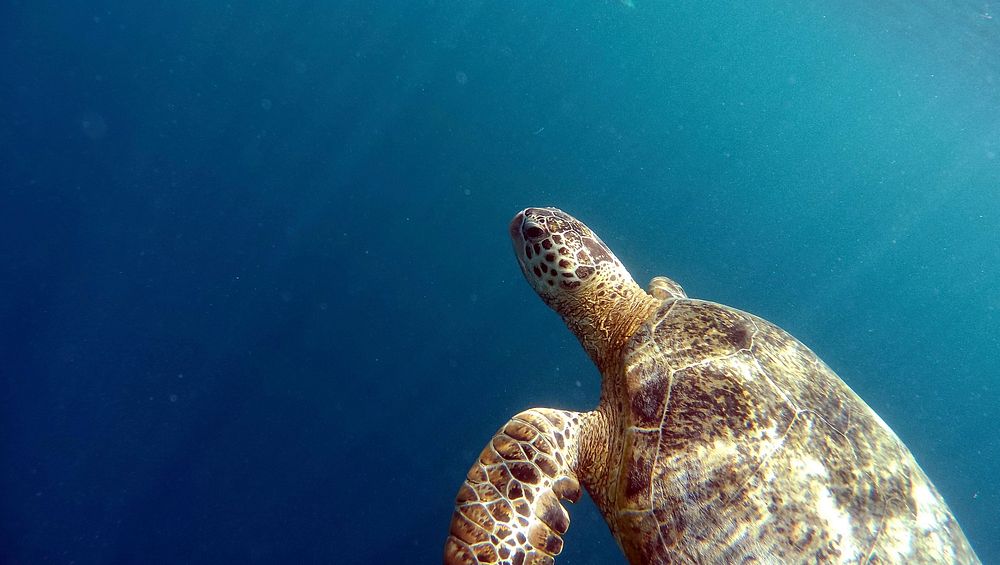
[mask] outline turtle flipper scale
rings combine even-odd
[[[448,565],[509,564],[513,565],[552,564],[563,547],[562,535],[569,529],[569,516],[559,499],[577,501],[582,493],[575,472],[581,413],[540,408],[527,410],[515,416],[494,435],[470,470],[457,496],[449,535],[444,548],[444,563]]]

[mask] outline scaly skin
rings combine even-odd
[[[595,411],[580,413],[541,408],[522,412],[501,428],[483,451],[459,493],[444,556],[445,564],[553,564],[570,520],[559,500],[578,500],[581,483],[591,495],[632,564],[775,562],[895,563],[979,563],[949,509],[900,440],[876,414],[803,344],[769,322],[732,308],[688,298],[678,283],[664,277],[653,278],[648,292],[642,290],[598,236],[576,219],[556,209],[529,208],[515,216],[509,230],[522,272],[541,298],[563,318],[602,373],[601,401]]]
[[[609,460],[609,454],[621,452],[622,408],[619,401],[624,398],[620,379],[603,378],[601,401],[596,410],[584,413],[536,409],[519,414],[498,431],[467,475],[466,482],[460,490],[445,553],[445,564],[508,563],[551,563],[562,548],[562,537],[569,525],[569,517],[557,499],[578,500],[581,480],[599,505],[608,505],[610,468],[619,462]],[[546,209],[527,209],[512,220],[511,235],[522,269],[544,300],[560,313],[601,371],[620,366],[622,345],[659,305],[659,301],[643,291],[595,234],[575,220]],[[554,446],[559,458],[554,467],[543,447]]]
[[[517,415],[501,428],[482,452],[477,462],[470,470],[458,495],[450,532],[445,548],[445,563],[451,565],[474,565],[480,563],[551,564],[563,548],[562,536],[569,527],[569,516],[558,500],[565,499],[575,502],[581,496],[580,485],[576,475],[579,431],[587,416],[579,413],[546,409],[532,409]]]

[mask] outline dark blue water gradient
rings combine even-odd
[[[597,403],[598,376],[568,331],[522,281],[504,233],[510,216],[527,205],[557,205],[586,220],[642,281],[659,274],[674,277],[694,296],[724,302],[767,317],[798,335],[844,377],[900,434],[948,500],[984,562],[1000,562],[999,476],[1000,182],[1000,19],[982,2],[697,2],[685,7],[644,1],[559,4],[532,2],[96,2],[59,6],[13,0],[0,9],[0,553],[11,563],[437,562],[460,479],[494,429],[530,405],[586,409]],[[576,505],[561,564],[624,562],[591,502]]]

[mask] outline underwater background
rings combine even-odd
[[[0,7],[0,537],[2,563],[438,563],[458,486],[483,445],[508,417],[533,405],[588,410],[599,398],[599,375],[568,330],[522,280],[507,237],[507,222],[525,206],[559,206],[590,224],[643,284],[654,275],[669,275],[694,296],[752,311],[790,330],[832,366],[900,435],[945,497],[984,563],[1000,563],[1000,5],[987,1],[622,1],[212,2],[178,1],[49,3],[9,0]],[[625,563],[594,505],[587,498],[575,505],[560,565]]]

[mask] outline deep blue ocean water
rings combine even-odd
[[[642,283],[661,273],[682,283],[690,295],[746,309],[784,326],[819,353],[901,436],[946,498],[984,562],[1000,563],[1000,5],[988,1],[826,2],[505,1],[339,2],[9,2],[0,7],[0,514],[0,563],[438,563],[453,499],[465,472],[494,430],[516,412],[535,405],[587,410],[598,401],[599,377],[574,338],[521,279],[505,230],[511,216],[525,206],[560,206],[591,224]],[[593,504],[586,499],[574,507],[562,565],[625,562]]]

